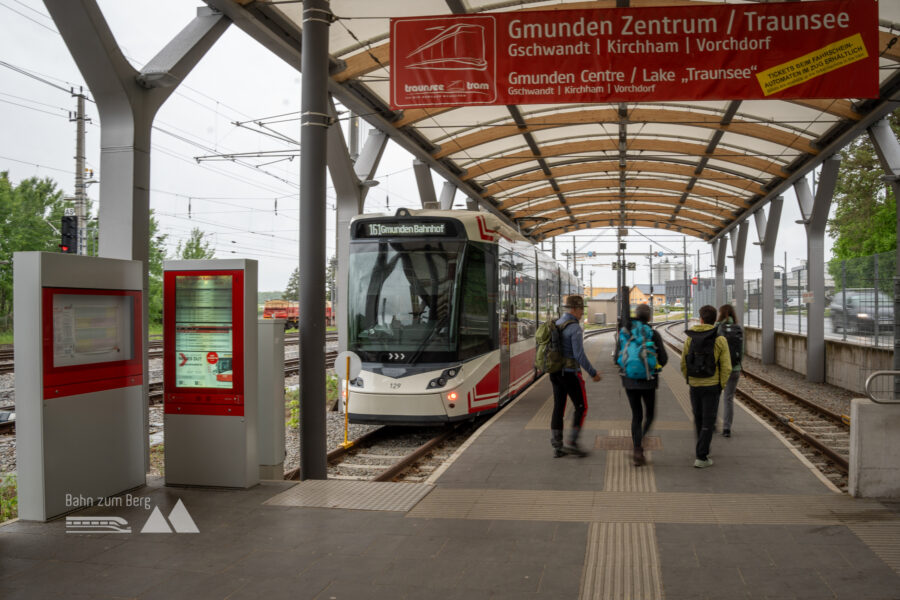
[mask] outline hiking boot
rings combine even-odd
[[[633,458],[634,466],[642,466],[646,464],[646,460],[644,456],[643,448],[635,448],[633,452]]]
[[[586,457],[587,453],[578,447],[577,443],[573,442],[569,445],[563,446],[562,451],[566,454],[572,455],[580,458],[582,457]]]
[[[555,458],[559,458],[564,456],[567,454],[560,448],[554,448],[554,452],[553,457]]]
[[[706,468],[711,466],[714,464],[712,459],[708,457],[706,460],[696,459],[694,463],[694,468]]]

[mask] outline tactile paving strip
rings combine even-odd
[[[271,505],[365,510],[406,512],[433,490],[433,486],[422,484],[334,480],[307,480],[300,483],[268,500],[263,504]]]
[[[597,436],[593,449],[631,451],[633,448],[633,442],[630,435],[618,435]],[[656,436],[645,436],[642,441],[642,446],[645,451],[650,450],[660,450],[662,447],[660,438]]]
[[[602,408],[589,408],[588,417],[583,424],[582,431],[597,430],[630,429],[631,420],[613,420],[591,419],[590,415],[598,412],[602,413]],[[526,425],[525,430],[549,430],[553,406],[553,400],[550,396]],[[693,431],[693,425],[691,421],[654,421],[653,430]],[[567,414],[571,414],[571,404],[568,404]]]
[[[900,576],[900,523],[893,522],[891,523],[855,523],[848,526],[867,546]]]
[[[658,600],[663,598],[657,540],[654,525],[645,523],[592,523],[589,528],[587,550],[585,558],[584,573],[579,598],[583,600],[614,600],[625,599]]]
[[[651,459],[653,454],[647,451],[645,455],[649,463],[637,468],[633,463],[631,436],[626,431],[614,430],[604,440],[626,440],[625,450],[615,449],[608,449],[603,491],[608,492],[639,492],[652,493],[657,491]],[[645,449],[649,446],[648,437],[643,440]],[[654,445],[659,446],[659,438],[654,438],[658,442]]]

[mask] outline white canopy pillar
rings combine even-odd
[[[714,262],[715,264],[715,300],[717,309],[726,302],[726,281],[725,277],[727,250],[727,240],[723,237],[712,242]]]
[[[745,220],[738,225],[737,231],[733,230],[729,233],[729,240],[731,247],[734,263],[734,290],[735,310],[739,320],[743,320],[743,316],[745,311],[745,301],[744,262],[749,223]]]
[[[811,193],[807,180],[803,178],[794,183],[794,187],[807,235],[807,253],[808,289],[813,295],[813,301],[807,305],[807,381],[821,383],[826,379],[826,363],[824,337],[825,281],[825,244],[824,239],[828,216],[840,166],[840,155],[834,155],[823,163],[815,198]]]
[[[779,196],[770,201],[768,219],[764,211],[760,210],[754,213],[758,237],[762,252],[762,352],[762,364],[773,364],[775,360],[774,311],[774,253],[781,213],[783,197]]]

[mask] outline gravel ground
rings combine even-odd
[[[744,367],[751,372],[767,379],[778,385],[839,414],[850,415],[851,399],[863,396],[854,392],[825,383],[811,383],[805,380],[805,376],[785,368],[775,365],[762,365],[760,360],[745,356],[743,363]]]

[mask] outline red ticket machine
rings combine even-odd
[[[191,260],[165,262],[164,287],[165,471],[167,484],[248,487],[258,482],[256,434],[257,417],[256,394],[256,293],[256,262],[243,260]]]

